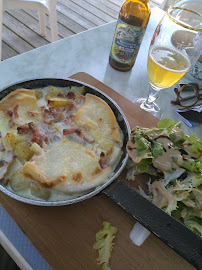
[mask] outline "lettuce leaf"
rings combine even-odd
[[[157,127],[160,128],[172,129],[175,125],[175,123],[173,119],[167,118],[163,118],[165,119],[161,119],[157,124]]]
[[[96,233],[96,241],[93,246],[93,249],[98,250],[99,254],[99,256],[97,260],[99,264],[102,264],[102,269],[105,270],[109,270],[109,258],[110,260],[112,250],[114,245],[113,240],[117,231],[116,227],[112,226],[109,222],[104,221],[102,225],[103,225],[103,229],[102,229]]]
[[[164,147],[163,143],[157,142],[159,141],[154,141],[152,149],[152,154],[154,158],[156,158],[161,155],[163,154],[163,147]]]
[[[190,217],[189,219],[184,221],[185,225],[189,228],[194,232],[200,236],[202,236],[202,223],[200,219],[196,217]]]
[[[193,187],[197,187],[202,186],[202,175],[200,176],[201,175],[196,175],[192,177],[191,182]]]
[[[147,153],[150,152],[149,146],[149,142],[143,137],[139,137],[141,138],[137,139],[137,146],[138,144],[137,151],[137,155],[141,157],[142,156]]]
[[[202,178],[202,158],[200,159],[199,159],[195,162],[195,166],[194,171],[199,174],[200,174]]]
[[[200,140],[195,133],[192,133],[187,139],[188,142],[192,144],[191,149],[190,147],[191,152],[199,155],[202,156],[202,141],[200,141]]]
[[[195,166],[195,162],[194,159],[189,159],[185,161],[184,161],[181,166],[182,167],[190,171],[194,171],[193,170]]]

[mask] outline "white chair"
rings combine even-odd
[[[49,16],[50,25],[51,31],[52,41],[57,41],[58,39],[57,17],[56,14],[56,1],[58,0],[0,0],[0,55],[1,57],[2,35],[2,17],[3,11],[17,9],[29,9],[38,11],[39,17],[40,26],[41,30],[41,34],[42,36],[46,36],[46,14],[50,15]]]

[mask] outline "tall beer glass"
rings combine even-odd
[[[148,76],[151,87],[149,95],[146,99],[142,98],[135,99],[133,102],[138,105],[143,109],[151,113],[161,119],[161,114],[160,109],[155,102],[159,95],[160,90],[169,88],[179,81],[185,74],[190,71],[197,61],[200,55],[202,48],[202,14],[196,12],[185,8],[177,7],[171,7],[166,13],[158,25],[153,35],[150,46],[148,56],[148,62],[147,66]]]

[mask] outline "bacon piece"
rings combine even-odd
[[[63,135],[69,135],[75,133],[76,128],[75,130],[75,128],[71,128],[67,129],[63,129]]]
[[[9,110],[5,110],[4,113],[6,115],[11,118],[13,116],[13,112]]]
[[[26,134],[31,135],[32,133],[31,127],[33,123],[33,122],[29,123],[28,123],[24,125],[17,127],[18,134]]]
[[[13,113],[13,115],[15,119],[19,118],[18,110],[19,106],[20,105],[16,105],[14,108]]]
[[[38,115],[39,113],[40,112],[27,111],[27,115],[31,117],[34,117]]]
[[[8,162],[4,160],[0,160],[0,168],[6,166],[4,165],[8,164]]]
[[[48,141],[48,137],[44,134],[40,133],[38,129],[35,126],[33,122],[29,122],[31,123],[28,123],[22,126],[17,127],[18,133],[19,134],[23,134],[32,135],[32,137],[31,141],[34,142],[35,142],[41,146],[42,146],[44,140],[46,142]]]
[[[63,129],[63,135],[67,135],[75,133],[80,137],[83,137],[83,134],[81,129],[79,128],[65,128],[67,129]]]
[[[81,129],[77,128],[70,128],[68,129],[63,129],[63,135],[69,135],[74,133],[78,136],[82,138],[84,137],[84,136]]]
[[[18,123],[16,121],[19,117],[18,111],[19,105],[16,105],[13,110],[14,111],[8,110],[4,110],[4,114],[8,116],[10,119],[9,118],[9,123],[10,127],[12,127]]]
[[[63,135],[70,135],[72,139],[80,143],[80,144],[84,144],[85,142],[84,134],[83,133],[81,129],[77,128],[70,128],[68,129],[63,129]]]
[[[60,97],[64,97],[66,96],[62,93],[60,93],[56,96]]]
[[[58,122],[64,119],[62,108],[57,108],[51,107],[49,108],[45,108],[43,112],[42,113],[43,121],[48,124],[49,124],[53,123]]]
[[[73,123],[75,118],[75,115],[74,114],[70,114],[70,115],[66,117],[68,118],[64,120],[64,123],[69,124]]]
[[[81,129],[77,128],[76,130],[75,128],[75,132],[79,137],[83,138],[84,136]]]
[[[70,92],[66,95],[67,97],[67,98],[75,100],[76,96],[74,92]]]
[[[64,109],[64,111],[69,111],[76,107],[76,104],[74,102],[70,102]]]
[[[85,101],[86,97],[81,95],[79,96],[78,96],[80,100]]]
[[[100,153],[100,158],[99,163],[101,168],[104,169],[107,165],[107,160],[105,156],[105,153],[103,152]]]
[[[72,121],[73,120],[75,119],[75,115],[74,114],[70,114],[69,117]]]

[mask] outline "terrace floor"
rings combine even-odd
[[[123,0],[57,0],[57,13],[58,25],[59,39],[65,38],[80,32],[117,20],[118,16]],[[4,60],[17,55],[50,43],[51,37],[48,16],[47,17],[47,37],[42,37],[40,34],[40,30],[37,12],[29,10],[11,10],[11,11],[3,13],[2,54],[2,60]],[[160,5],[163,0],[149,0],[152,7]]]

